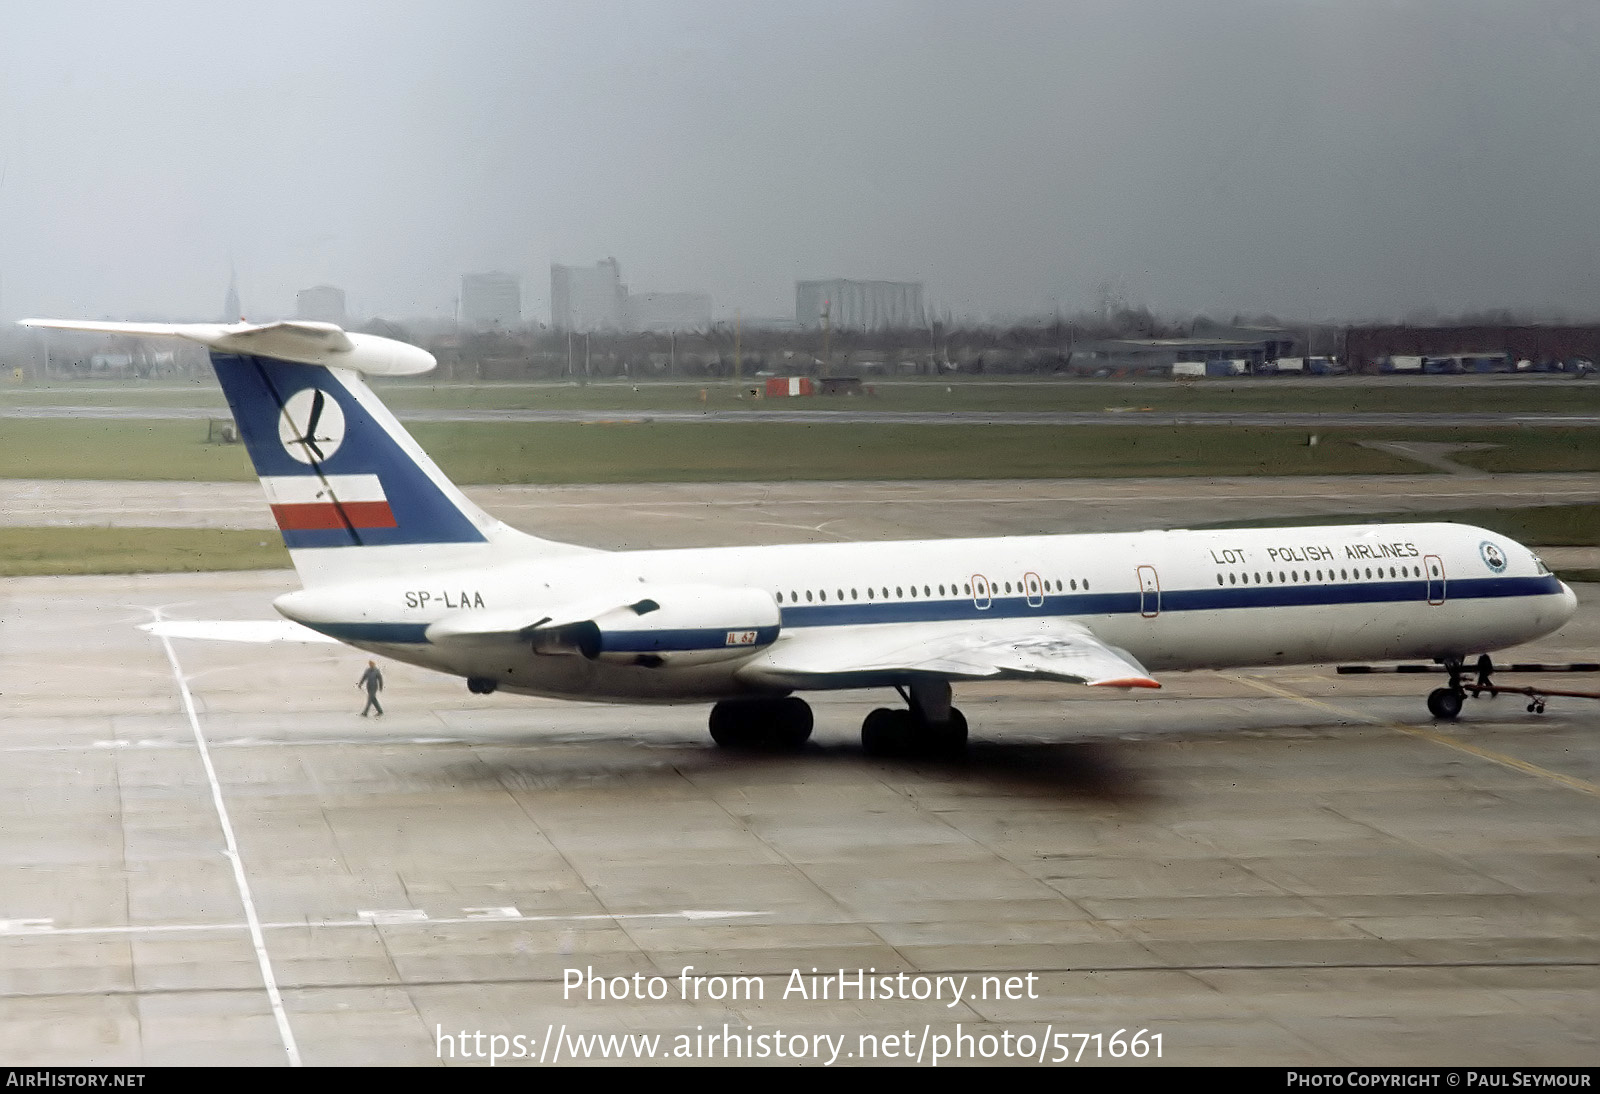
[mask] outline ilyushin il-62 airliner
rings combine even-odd
[[[1478,527],[1425,523],[605,552],[536,538],[491,518],[452,485],[362,379],[417,374],[436,364],[422,348],[321,323],[151,324],[26,320],[28,326],[188,339],[205,345],[304,588],[274,601],[283,617],[365,651],[466,678],[468,689],[626,703],[712,702],[710,733],[721,746],[798,747],[812,732],[812,711],[794,692],[827,689],[896,689],[906,706],[873,710],[861,727],[870,754],[955,751],[966,742],[967,722],[951,701],[954,681],[1033,679],[1107,688],[1157,688],[1159,672],[1358,660],[1429,659],[1446,666],[1451,684],[1428,697],[1435,718],[1455,718],[1462,707],[1464,660],[1547,635],[1574,615],[1576,597],[1528,548]],[[205,624],[173,624],[172,634],[204,634]]]

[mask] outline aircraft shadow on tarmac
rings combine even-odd
[[[475,748],[474,762],[450,762],[432,771],[430,781],[460,786],[496,783],[518,791],[661,783],[704,775],[725,777],[744,768],[766,780],[785,769],[801,779],[807,767],[855,766],[900,775],[966,783],[1001,795],[1134,806],[1152,802],[1158,797],[1146,774],[1129,760],[1135,745],[1109,741],[1039,742],[973,741],[960,756],[868,757],[856,744],[811,742],[796,752],[727,750],[679,740],[643,743],[637,738],[585,737],[580,741],[540,736],[520,746],[509,741]]]

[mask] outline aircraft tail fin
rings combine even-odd
[[[503,558],[575,552],[576,548],[541,540],[508,527],[476,506],[448,479],[357,374],[348,370],[212,351],[212,362],[297,571],[307,586],[375,576],[374,568],[394,570],[486,565]]]
[[[362,374],[405,375],[433,368],[433,356],[418,348],[371,335],[349,334],[330,324],[288,323],[261,325],[83,323],[30,319],[25,325],[185,338],[207,345],[216,374],[296,569],[306,587],[374,577],[381,573],[477,567],[532,557],[580,553],[587,549],[539,539],[505,525],[476,506],[448,479],[362,379]]]

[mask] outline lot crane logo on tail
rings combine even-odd
[[[308,387],[297,392],[286,401],[279,424],[279,436],[285,450],[291,457],[303,464],[321,464],[332,458],[343,442],[345,431],[345,417],[337,401],[318,387]]]

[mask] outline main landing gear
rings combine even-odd
[[[874,757],[952,757],[964,752],[969,730],[964,714],[950,705],[951,691],[948,681],[932,680],[896,688],[907,701],[907,709],[880,708],[872,711],[862,724],[862,751]],[[798,750],[810,737],[814,721],[810,706],[796,697],[777,699],[724,700],[713,705],[709,723],[712,739],[723,749],[778,752]]]
[[[969,728],[964,715],[951,705],[951,689],[948,681],[931,680],[912,683],[909,689],[896,687],[908,704],[907,709],[878,708],[872,711],[862,723],[862,750],[870,756],[956,756],[965,750]]]
[[[709,725],[711,737],[722,748],[756,751],[791,751],[800,748],[810,737],[813,726],[813,716],[809,705],[796,697],[777,699],[728,700],[716,703],[711,711]]]

